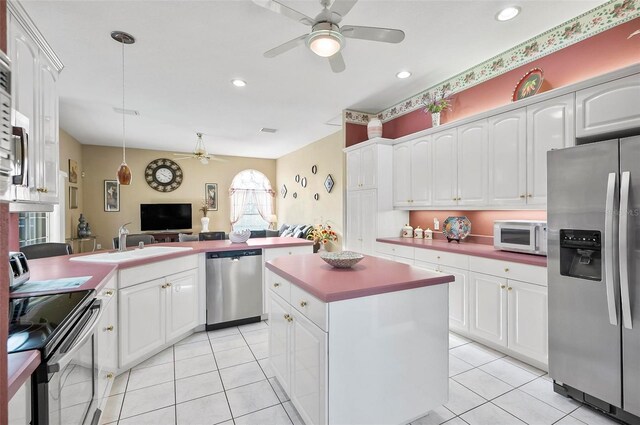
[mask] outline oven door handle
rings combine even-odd
[[[76,337],[69,349],[60,356],[52,359],[50,364],[48,364],[47,369],[48,373],[55,373],[60,371],[63,367],[76,353],[92,335],[96,328],[101,315],[101,300],[96,300],[90,308],[91,312],[87,324],[83,327],[83,331],[80,335]]]

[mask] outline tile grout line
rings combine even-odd
[[[211,343],[211,340],[209,340],[211,351],[213,355],[217,373],[220,380],[227,405],[229,409],[229,413],[231,417],[231,420],[233,423],[235,425],[234,415],[228,397],[226,387],[221,375],[216,358],[216,354]]]
[[[127,380],[123,394],[123,398],[121,403],[116,422],[120,423],[119,422],[121,418],[122,412],[124,406],[124,402],[126,398],[127,388],[128,390],[129,381],[131,377],[131,369],[130,369],[126,372],[128,373]]]

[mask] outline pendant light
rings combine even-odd
[[[120,185],[130,185],[132,177],[131,171],[126,162],[125,137],[125,120],[126,116],[125,103],[125,59],[124,48],[125,44],[133,44],[135,41],[134,37],[127,33],[120,31],[111,31],[111,37],[122,44],[122,150],[123,158],[117,172],[117,178]]]

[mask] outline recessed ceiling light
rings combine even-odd
[[[412,75],[411,72],[407,71],[401,71],[396,74],[397,79],[398,78],[401,79],[405,79],[411,76]]]
[[[243,87],[247,85],[247,84],[244,80],[238,79],[234,79],[231,81],[234,86],[239,87]]]
[[[495,18],[499,21],[507,21],[512,19],[516,17],[520,12],[520,7],[516,6],[510,6],[503,9],[499,12],[498,13]]]

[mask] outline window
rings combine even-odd
[[[18,219],[19,237],[19,243],[20,247],[34,244],[47,242],[49,233],[49,214],[40,212],[28,212],[26,213],[19,213]]]
[[[231,185],[230,192],[231,210],[230,219],[233,230],[263,230],[268,228],[270,219],[273,212],[273,201],[276,194],[272,189],[269,179],[261,172],[254,170],[244,170],[236,175],[233,180]]]

